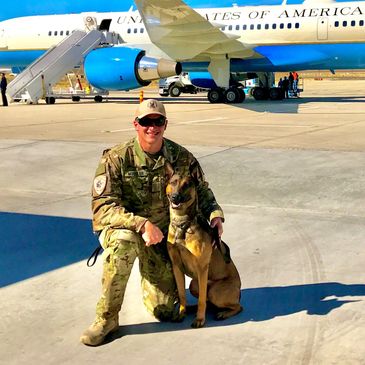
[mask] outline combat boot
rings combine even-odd
[[[115,316],[108,319],[97,318],[88,329],[84,332],[80,338],[80,342],[86,345],[93,346],[98,346],[104,342],[106,336],[110,333],[117,331],[119,327],[118,316]]]

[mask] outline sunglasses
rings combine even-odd
[[[166,119],[164,116],[161,116],[157,118],[147,118],[149,117],[138,118],[137,116],[136,121],[143,127],[150,127],[152,126],[161,127],[165,125]]]

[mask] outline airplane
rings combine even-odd
[[[146,85],[154,79],[188,71],[192,82],[195,86],[208,88],[208,100],[213,103],[234,103],[243,102],[245,97],[240,81],[258,77],[261,85],[254,89],[253,95],[256,100],[270,99],[279,100],[282,96],[281,89],[274,87],[273,73],[279,71],[322,70],[365,69],[365,6],[363,1],[339,2],[324,0],[317,2],[305,1],[301,4],[289,5],[284,1],[281,5],[236,6],[221,8],[201,8],[195,10],[181,0],[134,0],[138,10],[131,9],[126,12],[88,13],[21,17],[0,22],[0,67],[24,68],[77,29],[85,28],[85,19],[95,19],[98,29],[118,35],[118,44],[94,49],[85,56],[83,67],[89,83],[100,89],[111,90],[128,90]]]

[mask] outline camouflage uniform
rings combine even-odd
[[[142,238],[140,231],[147,219],[158,226],[166,237],[169,223],[169,203],[165,192],[166,182],[165,162],[169,161],[175,171],[191,174],[196,180],[201,213],[209,220],[215,217],[223,217],[223,213],[209,188],[199,164],[193,155],[181,146],[165,138],[161,152],[155,159],[141,149],[136,137],[128,142],[105,151],[96,172],[94,181],[92,206],[93,214],[93,229],[100,234],[100,241],[104,249],[104,269],[102,281],[103,293],[97,305],[97,318],[104,320],[116,317],[121,307],[127,283],[135,258],[139,257],[144,303],[148,310],[159,320],[172,320],[177,301],[177,292],[170,261],[167,252],[166,240],[158,244],[147,247]]]

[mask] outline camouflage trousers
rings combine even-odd
[[[172,320],[177,314],[177,290],[170,260],[168,254],[165,240],[158,244],[147,247],[141,236],[134,232],[123,229],[109,229],[103,230],[99,239],[104,249],[103,258],[102,295],[97,305],[96,313],[98,318],[107,319],[118,315],[122,305],[127,284],[135,259],[139,257],[139,268],[141,276],[141,282],[144,304],[149,312],[155,316],[159,321]]]

